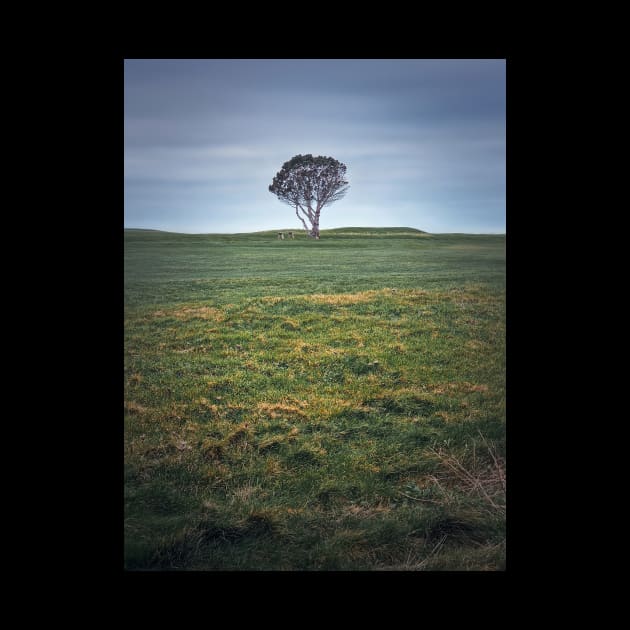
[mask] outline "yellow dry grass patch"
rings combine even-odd
[[[263,403],[258,403],[257,408],[258,411],[275,419],[281,417],[293,416],[306,417],[306,415],[300,407],[305,407],[307,403],[303,403],[299,406],[294,404],[276,403],[269,403],[261,402]]]
[[[312,344],[308,343],[300,339],[298,339],[291,343],[291,352],[295,354],[299,354],[311,351],[317,347]]]
[[[438,394],[442,394],[446,393],[450,391],[448,385],[450,384],[445,384],[443,385],[439,385],[431,386],[429,389],[431,393]]]
[[[381,471],[380,467],[375,465],[370,461],[363,457],[362,457],[352,462],[352,470],[359,472],[368,473],[377,473]],[[373,441],[367,440],[366,444],[370,444]]]
[[[354,304],[371,301],[379,294],[383,294],[383,291],[370,290],[354,293],[326,294],[313,294],[309,296],[304,296],[304,300],[320,304],[327,304],[336,306]]]
[[[375,298],[379,294],[383,294],[384,290],[370,290],[353,293],[325,294],[310,294],[287,297],[267,296],[260,298],[264,303],[273,305],[283,301],[290,301],[294,300],[305,301],[318,304],[341,305],[346,305],[369,301]]]
[[[196,400],[197,404],[209,410],[215,415],[219,416],[220,408],[216,404],[212,403],[203,397]]]
[[[435,299],[452,298],[453,296],[447,293],[431,292],[419,289],[402,289],[382,288],[384,289],[360,291],[349,293],[324,294],[320,293],[299,295],[283,297],[277,296],[265,296],[258,299],[264,303],[272,305],[284,302],[303,301],[315,304],[323,304],[335,306],[344,306],[373,301],[383,297],[392,298],[399,302],[412,301],[429,297]]]
[[[290,330],[294,331],[299,329],[300,328],[300,324],[297,320],[290,318],[284,318],[281,324],[281,327],[286,330]]]
[[[430,392],[435,394],[456,393],[489,392],[488,386],[484,384],[475,384],[468,382],[451,382],[447,383],[441,383],[430,387]]]
[[[309,407],[312,417],[317,418],[327,418],[349,410],[355,411],[362,410],[369,410],[361,405],[361,394],[357,392],[357,398],[353,400],[334,397],[321,397],[317,396],[309,398]]]
[[[225,320],[225,314],[220,310],[212,307],[204,306],[202,307],[188,308],[184,308],[174,311],[173,315],[179,319],[186,321],[195,318],[219,322]]]
[[[299,356],[309,364],[310,363],[318,359],[346,354],[347,350],[343,348],[305,342],[302,340],[296,340],[289,344],[289,351],[292,356]]]

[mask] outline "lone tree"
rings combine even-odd
[[[348,183],[345,179],[346,166],[333,158],[308,154],[295,156],[290,160],[284,163],[281,170],[277,173],[269,187],[269,191],[273,193],[282,201],[295,208],[295,212],[302,223],[309,236],[319,239],[319,221],[321,209],[325,206],[344,197],[349,187]],[[311,229],[307,225],[305,219],[311,223]]]

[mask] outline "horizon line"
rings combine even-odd
[[[305,232],[304,228],[270,228],[245,232],[183,232],[172,230],[155,228],[139,227],[131,227],[123,226],[123,230],[152,231],[188,235],[214,235],[212,234],[222,235],[253,234],[263,232],[287,231],[300,232]],[[506,235],[506,231],[496,232],[463,232],[459,231],[453,232],[431,232],[408,226],[342,226],[344,227],[328,228],[320,230],[320,232],[348,229],[372,229],[376,230],[399,229],[404,229],[415,230],[422,233],[438,235],[443,234],[485,235]]]

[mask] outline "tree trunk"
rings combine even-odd
[[[314,215],[314,218],[312,222],[312,229],[311,234],[315,239],[319,239],[320,237],[319,226],[319,210],[317,210]]]
[[[296,215],[302,223],[308,236],[312,238],[318,239],[320,238],[319,227],[319,220],[320,210],[313,211],[313,210],[309,204],[306,210],[300,206],[299,207],[304,215],[302,217],[298,211],[298,205],[295,205],[295,211]],[[311,229],[309,230],[305,221],[306,217],[311,225]]]

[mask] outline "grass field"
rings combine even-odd
[[[301,231],[294,240],[278,241],[274,232],[233,235],[189,235],[137,230],[125,230],[125,363],[124,368],[125,568],[132,570],[501,570],[505,569],[505,236],[431,235],[409,229],[347,228],[322,232],[320,241],[308,240]]]

